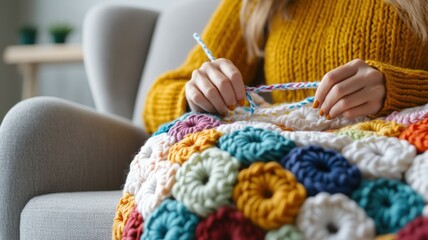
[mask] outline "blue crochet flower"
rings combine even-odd
[[[421,215],[424,205],[423,198],[409,186],[398,180],[380,179],[375,180],[363,180],[360,187],[352,194],[352,199],[359,204],[359,206],[365,210],[368,216],[374,220],[377,234],[381,234],[394,233],[405,226],[408,223],[417,217]]]
[[[259,161],[267,162],[272,161],[278,161],[292,149],[295,147],[295,143],[292,141],[283,137],[279,133],[263,129],[248,127],[244,128],[244,129],[222,136],[219,140],[218,144],[220,149],[228,152],[246,165],[249,165],[254,162]]]
[[[166,199],[150,216],[144,224],[143,234],[141,238],[143,240],[163,239],[168,240],[186,240],[195,238],[195,233],[199,220],[197,216],[187,210],[183,204],[179,202],[170,199]]]
[[[320,192],[327,192],[332,194],[341,193],[350,196],[353,191],[359,186],[361,179],[361,174],[357,167],[349,164],[347,160],[338,152],[317,146],[306,146],[292,149],[281,161],[282,166],[292,172],[296,177],[305,187],[309,196],[314,196]]]

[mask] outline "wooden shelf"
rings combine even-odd
[[[74,45],[62,44],[60,45],[18,45],[10,46],[5,49],[4,56],[4,62],[12,64],[35,63],[49,63],[72,62],[83,62],[83,53],[81,45]]]

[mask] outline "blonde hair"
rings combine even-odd
[[[279,12],[282,14],[283,19],[289,19],[290,17],[287,13],[287,5],[293,0],[243,0],[243,3],[240,14],[241,26],[243,30],[243,34],[247,47],[250,61],[258,57],[263,57],[264,55],[263,47],[266,40],[266,31],[269,31],[270,23],[273,16]],[[388,3],[392,4],[397,10],[400,16],[420,38],[425,42],[428,38],[428,0],[384,0]]]

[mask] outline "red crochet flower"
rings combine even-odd
[[[428,239],[428,218],[426,217],[418,217],[411,222],[409,223],[402,229],[398,232],[396,240],[423,240]]]
[[[143,230],[143,226],[144,222],[142,217],[140,213],[137,210],[135,206],[129,217],[123,230],[122,240],[140,240]]]

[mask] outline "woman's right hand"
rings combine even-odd
[[[186,83],[185,90],[186,98],[192,111],[199,112],[219,113],[224,116],[228,110],[233,110],[238,104],[242,106],[244,105],[246,95],[245,88],[241,74],[237,67],[228,59],[221,58],[211,62],[205,62],[200,68],[193,71],[191,79]]]

